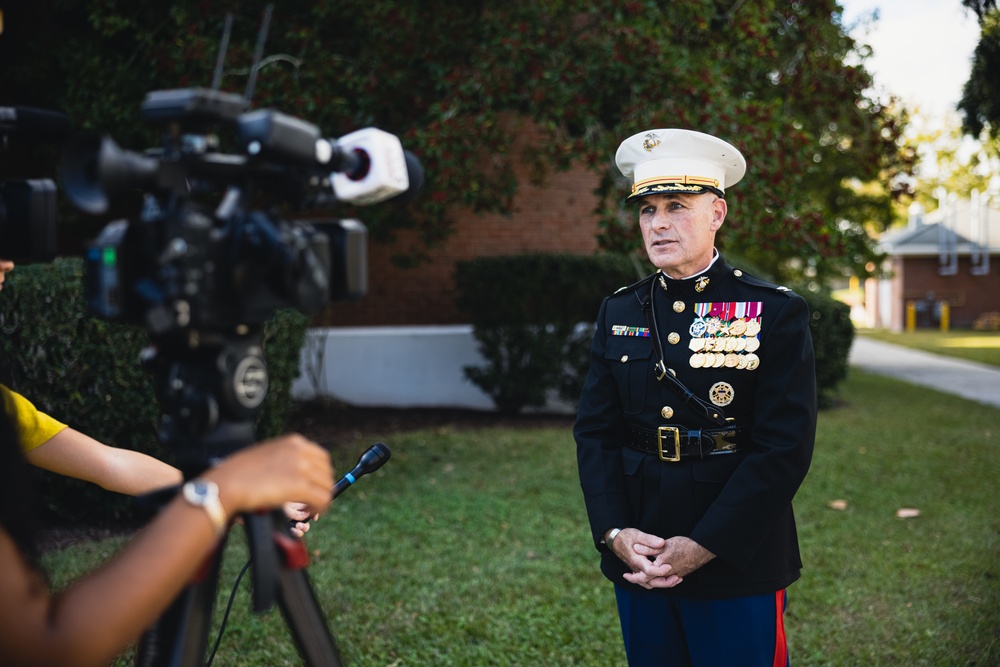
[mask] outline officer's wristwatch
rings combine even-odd
[[[613,543],[614,540],[621,531],[621,528],[612,528],[607,534],[607,538],[603,541],[606,546],[611,550]]]
[[[190,505],[204,509],[217,533],[220,534],[227,528],[228,518],[219,498],[219,490],[217,485],[211,481],[196,478],[184,484],[182,490],[183,497]]]

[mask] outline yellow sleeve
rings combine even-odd
[[[40,411],[27,399],[3,385],[0,385],[0,398],[3,404],[3,408],[12,419],[18,432],[22,451],[27,452],[39,446],[67,427],[67,426],[48,415]]]

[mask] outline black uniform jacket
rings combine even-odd
[[[624,564],[601,543],[604,532],[611,528],[633,527],[661,537],[688,536],[715,554],[716,558],[664,593],[709,598],[755,595],[782,589],[798,578],[801,565],[791,501],[807,472],[813,451],[816,413],[815,364],[806,303],[799,295],[735,270],[721,258],[697,278],[675,281],[659,272],[606,298],[600,309],[591,352],[590,368],[582,394],[575,429],[580,477],[594,542],[602,556],[602,572],[613,582],[626,586]],[[736,431],[737,452],[724,442],[719,450],[707,437],[701,453],[673,462],[662,461],[659,452],[643,452],[632,444],[638,440],[657,449],[657,433],[671,456],[675,430],[720,428],[657,375],[653,336],[642,302],[651,298],[664,362],[688,390],[710,408],[719,407]]]

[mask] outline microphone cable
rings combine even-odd
[[[216,640],[209,658],[206,663],[206,667],[211,667],[213,661],[222,639],[235,598],[238,589],[242,579],[253,563],[251,557],[243,567],[236,579],[232,589],[226,609],[217,634]]]
[[[359,458],[356,467],[336,482],[331,497],[331,501],[363,475],[370,473],[379,468],[390,459],[391,451],[383,442],[377,442],[366,450]],[[241,570],[234,583],[217,635],[212,651],[205,667],[211,667],[213,661],[222,639],[235,598],[242,579],[253,563],[252,555]]]

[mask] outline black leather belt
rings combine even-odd
[[[628,438],[626,444],[637,450],[658,455],[661,461],[675,462],[692,457],[703,458],[707,456],[736,453],[740,451],[740,436],[747,427],[716,428],[708,429],[691,429],[675,425],[666,425],[654,430],[643,429],[631,426],[626,426]]]

